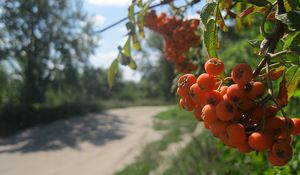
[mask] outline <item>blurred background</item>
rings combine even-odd
[[[163,42],[162,37],[147,30],[147,38],[142,43],[143,51],[134,54],[138,67],[137,72],[123,66],[117,77],[115,86],[111,89],[108,88],[106,71],[112,60],[118,56],[117,46],[125,44],[127,31],[124,22],[102,33],[96,32],[126,16],[130,0],[0,0],[0,174],[6,175],[13,174],[112,174],[226,174],[299,174],[300,156],[297,152],[300,148],[299,136],[294,139],[294,159],[284,168],[274,168],[269,165],[263,155],[254,153],[245,156],[224,146],[198,125],[192,114],[181,110],[176,106],[178,102],[173,84],[177,81],[173,66],[163,56]],[[256,38],[259,34],[258,20],[255,19],[241,31],[237,30],[234,24],[229,21],[230,32],[224,35],[220,32],[221,46],[219,53],[227,68],[226,74],[236,62],[246,62],[254,66],[259,62],[247,40]],[[299,105],[300,91],[298,89],[287,109],[292,116],[300,113]],[[206,3],[202,1],[187,12],[189,19],[197,16],[196,12]],[[206,58],[200,56],[198,64],[203,65]],[[122,149],[122,145],[129,145],[119,155],[117,150]],[[157,7],[158,12],[165,11],[167,7]],[[106,166],[105,161],[113,162]],[[134,137],[135,132],[141,135]],[[134,152],[127,150],[140,150]],[[185,2],[180,0],[178,4]]]

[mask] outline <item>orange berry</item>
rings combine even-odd
[[[292,131],[293,136],[294,135],[298,135],[300,132],[300,119],[298,118],[292,118],[292,121],[294,125],[294,129]]]
[[[218,135],[222,133],[226,133],[226,129],[229,124],[228,122],[219,120],[218,118],[217,120],[216,120],[210,124],[211,128],[211,130],[215,130],[215,133]]]
[[[188,93],[190,89],[191,86],[195,83],[196,83],[196,77],[192,74],[186,74],[182,76],[178,79],[178,88],[183,89],[181,90],[185,93]]]
[[[281,160],[277,158],[279,157],[277,157],[272,153],[274,152],[269,151],[267,157],[269,162],[274,166],[282,166],[286,164],[286,163],[288,163]]]
[[[229,99],[230,100],[234,103],[236,103],[236,104],[241,102],[242,101],[246,98],[244,90],[237,85],[238,84],[234,84],[230,86],[229,86],[227,90],[227,96]]]
[[[248,141],[248,143],[250,147],[258,151],[265,151],[271,148],[272,144],[272,138],[268,133],[254,132],[249,136]]]
[[[241,63],[242,64],[237,64],[232,70],[231,74],[232,78],[235,83],[240,85],[244,85],[250,82],[253,77],[252,70],[252,69],[249,64]]]
[[[207,92],[205,95],[205,102],[206,104],[210,104],[216,106],[219,102],[223,100],[223,97],[220,92],[213,90],[215,91]]]
[[[247,142],[241,144],[237,146],[236,145],[237,150],[242,153],[248,153],[254,150],[249,146]]]
[[[216,83],[216,79],[212,76],[206,73],[201,74],[197,79],[197,82],[201,90],[201,91],[206,92],[208,92],[214,90],[214,87]]]
[[[208,104],[204,106],[202,110],[203,116],[203,120],[208,123],[210,123],[208,124],[212,123],[218,119],[217,117],[216,110],[215,106]]]
[[[227,100],[224,100],[220,101],[216,107],[216,111],[217,115],[220,120],[227,121],[233,119],[235,114],[235,109],[233,105]]]
[[[270,133],[276,138],[280,137],[282,138],[286,138],[289,134],[287,133],[287,129],[286,124],[283,120],[278,117],[273,117],[268,119],[267,119],[265,123],[265,130]]]
[[[195,105],[195,104],[191,98],[190,96],[184,96],[186,97],[182,97],[180,100],[180,104],[181,108],[186,110],[188,111],[192,111],[194,109]]]
[[[253,100],[257,99],[262,98],[265,93],[265,87],[263,83],[261,82],[254,82],[252,85],[252,86],[251,90],[247,93],[248,98],[252,99]]]
[[[190,88],[189,94],[194,102],[201,106],[204,105],[204,101],[205,93],[201,91],[201,90],[197,83],[194,83]]]
[[[265,111],[266,118],[268,118],[276,116],[278,109],[276,106],[269,106],[267,107],[266,108],[266,113]]]
[[[226,129],[228,137],[229,135],[229,140],[231,144],[236,146],[244,143],[245,141],[246,143],[246,134],[245,129],[243,125],[238,123],[236,123],[229,125]]]
[[[186,93],[183,89],[179,88],[177,88],[177,92],[178,96],[182,97],[188,95],[188,93]]]
[[[221,74],[224,70],[224,64],[220,59],[216,58],[212,58],[208,60],[207,60],[204,66],[205,67],[205,71],[209,74],[215,76],[217,76]]]
[[[284,141],[279,141],[275,143],[274,143],[272,147],[272,150],[271,151],[274,156],[278,159],[284,162],[288,162],[292,157],[292,152],[293,154],[292,148],[290,144]]]

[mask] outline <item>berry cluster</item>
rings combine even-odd
[[[243,153],[247,153],[255,150],[259,152],[267,152],[268,159],[271,164],[277,166],[283,166],[292,158],[291,135],[296,135],[300,133],[300,119],[283,117],[276,116],[278,109],[276,106],[268,105],[265,101],[265,87],[263,83],[259,81],[253,81],[253,76],[251,67],[247,64],[238,64],[232,69],[231,78],[234,83],[229,86],[223,86],[221,75],[224,69],[224,65],[222,61],[216,58],[211,58],[205,64],[205,69],[206,73],[200,74],[197,78],[192,74],[185,74],[178,79],[178,87],[177,92],[180,97],[180,106],[184,109],[190,111],[194,111],[194,115],[196,119],[203,122],[205,127],[211,131],[214,136],[219,138],[224,144],[234,148]]]
[[[190,72],[196,69],[196,66],[190,61],[186,58],[185,53],[187,53],[191,47],[196,47],[200,42],[200,37],[195,34],[196,29],[199,24],[199,20],[182,20],[175,17],[169,17],[163,12],[158,17],[153,9],[152,11],[148,12],[145,18],[145,26],[158,33],[162,35],[164,39],[164,50],[167,60],[176,64],[176,68],[179,72],[183,72],[185,73]]]

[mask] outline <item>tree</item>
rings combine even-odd
[[[0,46],[1,60],[9,62],[11,66],[19,77],[23,81],[20,100],[22,105],[31,106],[36,103],[41,103],[45,101],[45,92],[50,85],[55,79],[59,79],[63,81],[68,81],[77,82],[78,70],[86,65],[88,60],[89,56],[97,45],[97,36],[93,35],[92,24],[87,18],[88,16],[81,11],[79,1],[55,0],[4,0],[0,2],[0,33],[1,39]]]

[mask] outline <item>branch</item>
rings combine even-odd
[[[261,61],[256,69],[253,74],[253,76],[254,78],[258,76],[260,74],[261,70],[267,63],[269,64],[271,56],[274,52],[276,48],[278,42],[282,37],[284,35],[285,29],[285,24],[278,20],[276,20],[276,22],[275,31],[269,35],[271,36],[267,38],[265,38],[267,43],[266,42],[267,46],[266,47],[268,48],[267,52],[264,57],[262,61]],[[277,15],[285,13],[285,9],[284,5],[283,0],[277,0],[277,9],[276,11]]]
[[[104,28],[94,32],[92,33],[102,33],[111,28],[127,20],[128,20],[128,16],[126,17],[125,17],[114,23]],[[165,0],[157,4],[155,4],[149,7],[148,9],[152,9],[157,7],[160,6],[165,5],[173,1],[173,2],[178,0]],[[185,5],[187,6],[192,6],[197,3],[201,1],[202,0],[194,0],[189,3]],[[142,10],[138,11],[133,14],[135,15],[139,14]]]
[[[95,33],[102,33],[111,28],[127,20],[128,20],[128,16],[126,17],[125,17],[114,23],[104,28],[94,32]],[[170,2],[168,1],[162,1],[162,2],[155,4],[149,7],[148,9],[152,9],[162,5],[164,5]],[[139,14],[142,10],[138,11],[133,14],[135,15]],[[175,1],[177,0],[173,0],[171,1]]]

